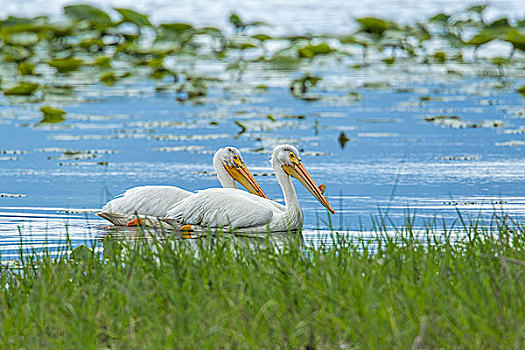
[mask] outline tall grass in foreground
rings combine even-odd
[[[441,348],[525,348],[525,233],[522,225],[515,223],[510,226],[508,218],[485,228],[472,224],[465,227],[470,233],[452,243],[445,235],[436,240],[430,229],[424,236],[416,237],[409,227],[394,237],[381,235],[363,240],[334,236],[335,243],[329,246],[305,248],[294,241],[279,248],[267,243],[256,247],[224,236],[193,240],[152,240],[118,241],[106,237],[104,251],[77,250],[74,257],[26,256],[20,267],[2,267],[0,279],[0,348],[96,349],[101,348],[123,349],[282,348],[298,349]]]

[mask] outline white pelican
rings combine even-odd
[[[139,186],[129,189],[123,194],[105,204],[101,211],[95,214],[106,219],[116,225],[124,225],[133,226],[142,223],[151,226],[155,226],[158,222],[158,218],[166,217],[168,210],[182,200],[196,194],[174,186]],[[242,184],[248,191],[262,197],[267,198],[265,193],[249,171],[244,162],[239,150],[234,147],[226,147],[218,150],[215,154],[213,160],[213,164],[220,182],[226,190],[237,189],[235,180]],[[144,218],[144,221],[137,218]]]
[[[294,231],[300,229],[303,223],[303,215],[290,176],[295,177],[310,191],[315,198],[331,212],[335,213],[324,194],[324,185],[318,187],[304,166],[298,151],[295,147],[288,145],[280,145],[273,150],[271,161],[275,174],[284,194],[285,205],[280,204],[266,198],[259,197],[240,190],[229,190],[217,188],[199,191],[193,196],[184,199],[167,212],[167,217],[164,221],[183,230],[192,229],[193,225],[203,228],[237,229],[241,232],[271,232]]]

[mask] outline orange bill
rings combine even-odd
[[[331,206],[327,199],[323,193],[326,187],[324,185],[320,186],[317,185],[304,166],[302,162],[298,162],[293,166],[283,165],[283,168],[287,174],[294,177],[300,181],[319,202],[324,206],[333,214],[335,214],[335,212]]]
[[[260,196],[264,198],[268,198],[262,189],[248,169],[244,165],[236,167],[228,166],[229,165],[224,165],[225,168],[232,177],[242,185],[251,193]]]

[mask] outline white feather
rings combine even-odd
[[[144,215],[158,217],[165,217],[169,209],[176,203],[194,194],[193,193],[174,186],[139,186],[127,190],[126,192],[104,205],[101,212],[117,213],[126,216],[132,216],[136,217],[137,213]]]
[[[219,228],[231,226],[233,228],[239,228],[264,226],[270,223],[274,214],[278,214],[282,212],[271,200],[260,197],[238,189],[230,189],[214,188],[199,191],[194,195],[181,201],[167,212],[167,216],[181,223],[205,227],[210,227]]]
[[[299,153],[295,147],[286,145],[276,146],[272,156],[272,165],[284,195],[286,206],[236,189],[211,189],[200,191],[193,196],[184,199],[167,212],[169,218],[165,221],[175,227],[188,224],[196,226],[195,229],[206,228],[221,228],[245,231],[249,230],[260,232],[268,231],[275,232],[290,231],[300,229],[303,223],[303,215],[293,185],[289,176],[283,169],[283,165],[294,165],[290,160],[290,153],[294,153],[295,158],[300,161]]]
[[[130,189],[104,205],[101,212],[95,214],[102,217],[116,225],[125,225],[138,217],[146,219],[143,223],[149,226],[158,226],[159,222],[158,218],[165,218],[169,209],[184,199],[195,194],[174,186],[138,186]],[[226,147],[218,150],[215,154],[213,160],[213,164],[220,182],[223,187],[232,188],[236,188],[235,182],[231,175],[224,169],[224,164],[233,165],[231,156],[236,155],[242,159],[239,150],[233,147]]]

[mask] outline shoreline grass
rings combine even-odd
[[[270,244],[249,245],[242,239],[232,239],[225,235],[194,240],[159,239],[122,241],[107,237],[102,247],[76,249],[71,255],[60,257],[26,255],[19,266],[2,266],[0,271],[0,348],[130,349],[195,348],[287,348],[299,349],[410,348],[472,348],[517,349],[525,347],[525,230],[523,225],[510,218],[498,216],[489,227],[465,222],[469,233],[454,240],[436,238],[429,228],[424,236],[414,233],[408,225],[394,237],[379,233],[375,238],[357,239],[334,234],[334,244],[308,248],[295,241],[278,247]]]

